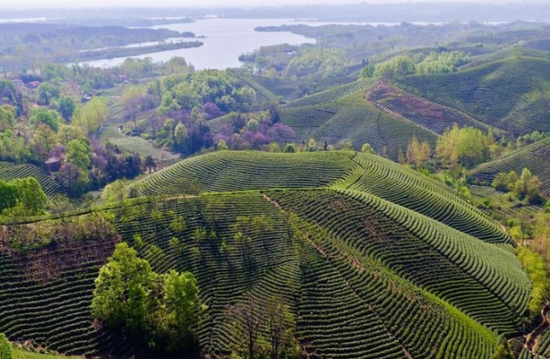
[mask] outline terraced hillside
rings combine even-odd
[[[488,125],[516,134],[522,134],[529,133],[535,130],[544,131],[550,131],[549,108],[550,74],[547,70],[550,65],[550,60],[540,58],[524,57],[515,57],[474,67],[452,74],[422,75],[408,76],[398,81],[412,93],[432,101],[458,110]]]
[[[0,162],[0,180],[8,181],[19,178],[33,177],[37,179],[47,196],[52,196],[63,193],[63,188],[42,169],[32,164],[16,164],[8,162]]]
[[[390,115],[380,110],[365,100],[365,93],[378,85],[379,81],[374,79],[369,79],[336,88],[310,96],[305,97],[282,107],[279,112],[282,122],[293,128],[299,141],[305,141],[312,138],[322,143],[326,140],[327,144],[336,145],[349,140],[358,151],[364,143],[370,143],[379,154],[386,150],[389,158],[396,159],[400,150],[404,151],[414,134],[423,141],[427,141],[434,145],[437,137],[436,133],[406,118]]]
[[[526,307],[530,299],[531,283],[515,257],[507,235],[468,203],[454,197],[445,187],[377,156],[346,152],[279,154],[228,151],[191,158],[158,172],[135,184],[137,190],[167,196],[135,199],[88,214],[45,222],[6,227],[0,238],[0,328],[13,340],[27,340],[72,354],[114,353],[149,357],[139,347],[93,325],[89,309],[94,277],[115,243],[122,240],[136,246],[141,256],[149,261],[155,271],[162,273],[171,269],[192,271],[197,277],[203,302],[209,307],[197,331],[203,354],[211,358],[228,358],[237,343],[228,306],[253,299],[260,305],[276,296],[288,306],[297,323],[296,334],[302,351],[309,358],[443,359],[486,359],[492,357],[500,335],[520,335]],[[13,248],[15,238],[26,237],[29,244],[33,243],[31,234],[45,225],[55,242],[21,252]],[[218,192],[188,197],[190,189],[184,185],[187,178],[197,179],[205,190]],[[269,224],[259,231],[242,224],[264,215]],[[66,232],[77,231],[80,244],[68,247]],[[170,224],[185,219],[185,230]],[[241,231],[250,241],[238,240],[237,231]],[[140,235],[144,244],[137,246],[133,236]]]
[[[195,193],[197,184],[201,191],[209,192],[213,191],[217,192],[243,190],[258,190],[272,188],[297,188],[325,186],[350,172],[354,165],[352,152],[317,152],[293,154],[221,151],[197,157],[190,158],[147,177],[132,186],[142,195],[174,195]]]
[[[482,164],[470,172],[470,175],[479,181],[489,185],[494,179],[498,173],[514,171],[519,174],[524,168],[528,168],[534,175],[538,176],[541,181],[540,191],[546,197],[550,196],[550,139],[545,139],[510,153],[490,162]]]
[[[487,131],[487,126],[472,118],[455,110],[406,93],[392,86],[388,82],[383,82],[367,93],[366,97],[368,101],[379,109],[391,115],[397,116],[401,116],[412,121],[422,127],[441,135],[447,128],[452,127],[454,123],[458,123],[459,127],[470,126],[477,127]]]

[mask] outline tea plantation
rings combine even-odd
[[[222,151],[185,160],[130,185],[128,191],[147,196],[109,205],[95,210],[39,222],[5,226],[0,235],[0,327],[13,342],[24,342],[73,355],[116,355],[124,357],[152,358],[141,343],[132,341],[93,322],[90,309],[94,280],[117,242],[126,241],[161,274],[173,269],[195,273],[202,301],[207,306],[196,331],[202,354],[210,358],[230,358],[238,342],[227,307],[251,299],[263,304],[277,296],[288,308],[296,324],[296,338],[306,358],[447,359],[491,359],[501,336],[520,336],[523,332],[527,306],[531,298],[531,282],[513,253],[509,236],[487,216],[437,182],[377,156],[347,152],[324,152],[285,154]],[[261,230],[243,229],[249,241],[236,239],[238,218],[261,218],[270,223]],[[175,226],[173,222],[183,220],[186,226]],[[23,237],[25,245],[14,245]]]
[[[523,168],[528,168],[534,175],[538,176],[541,182],[540,191],[545,196],[550,196],[550,139],[545,139],[514,151],[493,161],[482,164],[470,172],[471,176],[481,182],[490,185],[498,173],[502,172],[507,173],[514,170],[517,174],[521,174]]]

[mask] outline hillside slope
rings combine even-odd
[[[526,146],[494,160],[483,164],[472,170],[470,174],[473,178],[485,184],[490,185],[498,173],[505,172],[515,171],[519,176],[524,168],[528,168],[534,175],[538,176],[541,181],[540,191],[546,197],[550,196],[550,139],[546,139],[527,146]]]
[[[354,148],[358,151],[365,142],[371,144],[376,151],[381,153],[386,149],[388,157],[395,160],[400,150],[404,152],[414,134],[423,141],[429,141],[433,146],[438,135],[428,128],[423,127],[408,119],[389,115],[366,101],[365,94],[379,84],[380,79],[368,79],[341,86],[303,98],[280,108],[279,112],[282,122],[293,128],[299,141],[306,141],[312,138],[321,143],[325,141],[330,145],[336,145],[350,140]]]
[[[0,180],[8,181],[19,178],[33,177],[37,179],[44,191],[49,196],[53,196],[57,194],[63,194],[63,188],[42,169],[32,164],[17,164],[9,162],[0,162]]]
[[[516,134],[525,134],[536,130],[545,132],[550,130],[549,108],[550,74],[547,70],[550,65],[550,60],[541,58],[523,57],[512,57],[506,59],[470,68],[466,70],[451,74],[415,75],[404,78],[398,81],[413,93],[432,101],[457,109],[486,124]]]
[[[142,237],[144,245],[136,246],[141,256],[149,261],[155,271],[163,273],[171,269],[192,271],[198,279],[202,301],[209,307],[198,329],[198,339],[204,354],[212,358],[229,358],[238,340],[232,330],[228,306],[254,298],[259,306],[276,296],[287,305],[295,318],[301,350],[311,358],[489,359],[493,354],[499,335],[521,334],[525,309],[530,299],[531,282],[513,253],[507,236],[487,218],[439,184],[376,156],[347,152],[276,154],[249,152],[220,152],[183,161],[136,183],[133,188],[143,193],[173,196],[134,199],[86,214],[55,220],[6,227],[0,239],[0,329],[13,340],[29,340],[70,354],[118,354],[151,357],[137,345],[92,323],[89,306],[97,270],[120,240],[135,246],[135,234]],[[271,224],[260,231],[245,227],[242,231],[251,241],[237,240],[236,218],[254,219],[264,215]],[[218,192],[186,197],[189,188],[182,184],[186,178],[194,178],[205,190]],[[37,243],[37,233],[48,233],[54,241]],[[170,223],[184,217],[186,229],[178,230]],[[206,231],[207,239],[196,239],[198,229]],[[14,246],[22,235],[29,246]]]

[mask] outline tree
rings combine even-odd
[[[521,175],[518,180],[514,183],[512,193],[520,200],[525,200],[531,204],[536,204],[541,201],[541,197],[539,192],[540,182],[537,176],[534,176],[528,168],[524,168]]]
[[[47,203],[47,197],[38,181],[33,177],[30,177],[22,179],[16,179],[9,182],[0,181],[0,213],[11,216],[30,216],[42,214]]]
[[[106,186],[102,192],[101,196],[102,202],[107,203],[120,202],[124,200],[128,197],[128,192],[127,187],[130,181],[119,179]]]
[[[32,110],[29,119],[29,123],[37,127],[42,124],[49,126],[53,131],[57,132],[58,128],[63,121],[60,117],[56,111],[45,108],[39,107],[41,108],[36,108]]]
[[[8,105],[2,105],[4,106],[0,106],[0,131],[5,131],[10,128],[15,124],[15,109],[12,107]]]
[[[0,180],[0,215],[4,210],[17,206],[17,191],[16,187],[13,183]]]
[[[91,163],[90,158],[91,150],[88,144],[81,140],[71,140],[67,145],[67,152],[66,161],[73,164],[78,168],[83,171],[87,171],[87,170]]]
[[[194,337],[194,330],[198,322],[199,306],[200,308],[199,292],[196,279],[190,272],[179,273],[173,270],[164,276],[163,291],[164,295],[163,299],[167,313],[166,319],[171,332],[169,336],[169,342],[172,347],[170,351],[174,351],[182,349],[193,341]]]
[[[294,144],[286,144],[283,151],[285,153],[295,153],[296,151]]]
[[[48,159],[50,151],[54,148],[57,143],[57,137],[54,131],[48,126],[44,124],[40,124],[36,129],[33,135],[33,153],[35,157],[38,161],[42,162]]]
[[[517,180],[517,176],[515,172],[516,171],[510,171],[508,174],[504,173],[498,173],[497,175],[491,184],[492,187],[500,191],[507,192],[513,190],[514,185]]]
[[[429,160],[431,154],[431,150],[430,146],[428,142],[422,142],[418,141],[418,139],[415,134],[412,139],[407,146],[407,150],[406,155],[408,162],[417,168],[420,168],[425,162]]]
[[[177,151],[181,153],[185,153],[186,149],[186,145],[189,135],[188,137],[188,132],[186,127],[183,123],[179,123],[175,126],[174,133],[174,146]]]
[[[26,212],[30,215],[37,215],[43,213],[43,212],[48,200],[46,195],[37,179],[33,177],[29,177],[27,178],[14,180],[15,185],[17,190],[17,194],[18,202],[25,208]]]
[[[228,146],[225,140],[221,139],[218,143],[217,148],[218,151],[226,151],[228,150]]]
[[[276,296],[267,300],[259,300],[249,294],[245,297],[243,301],[229,307],[227,312],[232,320],[232,327],[233,333],[237,338],[239,343],[234,349],[240,356],[246,358],[271,357],[272,359],[283,358],[299,358],[299,349],[298,344],[295,338],[295,322],[294,317],[290,311],[288,306],[283,303],[281,298]]]
[[[233,319],[232,327],[233,333],[238,339],[240,346],[236,348],[239,354],[243,355],[247,354],[247,359],[254,359],[257,348],[256,345],[257,340],[260,333],[260,318],[264,317],[265,308],[252,296],[248,295],[243,302],[233,305],[228,308],[228,313]]]
[[[509,343],[504,337],[500,337],[499,339],[499,343],[493,356],[492,359],[515,359],[512,349]]]
[[[61,97],[59,100],[58,106],[58,110],[62,117],[68,122],[71,118],[76,108],[76,106],[74,102],[71,98],[65,97]]]
[[[459,128],[456,123],[450,128],[446,129],[441,138],[438,139],[436,147],[436,155],[453,168],[460,164],[470,168],[491,158],[494,153],[495,142],[492,134],[485,135],[482,131],[476,128],[470,127]]]
[[[90,181],[89,180],[88,172],[80,169],[75,165],[69,162],[61,166],[61,168],[56,174],[56,180],[67,190],[68,194],[72,197],[77,197],[84,193]]]
[[[107,117],[107,104],[105,99],[100,97],[95,97],[83,106],[83,107],[78,109],[74,114],[72,124],[81,128],[82,132],[88,135],[95,133],[101,126]]]
[[[295,337],[294,332],[296,324],[293,316],[288,307],[282,301],[280,297],[273,297],[266,306],[266,311],[265,315],[267,324],[267,334],[270,345],[270,354],[272,359],[275,359],[283,357],[298,357],[298,353],[299,349]],[[285,354],[292,354],[290,355],[283,355]],[[291,353],[288,353],[289,349]]]
[[[92,312],[94,317],[104,321],[109,327],[123,327],[133,334],[143,334],[146,328],[146,318],[151,308],[150,292],[155,279],[155,275],[147,261],[139,258],[136,251],[125,243],[118,243],[112,257],[108,259],[108,263],[100,269],[99,277],[95,281],[94,297],[92,301]]]
[[[59,96],[60,92],[60,88],[56,86],[46,82],[43,82],[38,86],[37,91],[37,100],[38,104],[47,106],[50,104],[51,100]]]
[[[369,143],[364,143],[361,149],[361,152],[369,154],[374,154],[375,152],[371,145]]]
[[[127,243],[120,243],[106,265],[101,268],[99,275],[95,282],[96,286],[92,303],[92,313],[95,318],[101,320],[111,328],[120,328],[137,337],[144,339],[152,350],[174,352],[182,349],[194,341],[194,331],[198,322],[198,317],[201,307],[196,279],[192,274],[187,272],[181,273],[174,271],[161,275],[154,272],[147,261],[138,257],[135,249],[129,247]]]
[[[71,125],[64,125],[59,128],[57,135],[57,141],[61,144],[66,146],[70,141],[75,140],[86,141],[86,136],[79,127]]]
[[[12,352],[10,343],[7,338],[4,334],[0,333],[0,359],[12,359]]]

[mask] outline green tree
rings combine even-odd
[[[183,153],[186,151],[186,146],[188,138],[188,133],[187,129],[185,125],[181,123],[179,123],[175,126],[174,133],[174,140],[175,148],[178,152]]]
[[[199,298],[199,291],[195,277],[189,272],[179,273],[172,271],[163,275],[159,275],[153,271],[147,261],[138,257],[136,250],[130,247],[125,243],[120,243],[106,265],[101,268],[99,275],[95,282],[96,286],[92,303],[92,313],[94,317],[105,322],[109,327],[122,329],[135,336],[144,340],[152,350],[172,352],[183,349],[188,345],[194,342],[195,332],[199,317],[201,305]],[[150,255],[156,257],[164,254],[160,248],[153,246]]]
[[[228,150],[228,146],[225,140],[221,139],[218,143],[217,148],[218,151],[226,151]]]
[[[170,351],[177,351],[192,343],[194,339],[194,330],[198,322],[198,317],[200,305],[199,294],[196,278],[190,272],[180,273],[173,270],[164,275],[163,291],[164,295],[163,301],[167,312],[166,319],[171,329],[169,340],[171,346]]]
[[[283,303],[281,297],[274,297],[267,303],[266,308],[265,317],[267,329],[267,335],[270,346],[270,355],[272,359],[283,358],[295,358],[299,357],[299,347],[295,337],[295,329],[296,325],[294,317],[290,311],[288,306]]]
[[[10,343],[7,338],[3,333],[0,333],[0,359],[12,359],[12,352]]]
[[[60,91],[59,87],[46,82],[43,82],[38,86],[37,91],[37,100],[38,104],[47,106],[50,104],[51,100],[59,96],[60,92]]]
[[[32,144],[33,154],[36,160],[42,162],[46,160],[49,156],[50,151],[54,148],[57,143],[57,137],[55,133],[51,128],[44,124],[40,124],[36,129],[33,135],[33,139]]]
[[[36,108],[32,110],[29,119],[29,123],[37,127],[42,124],[49,126],[53,131],[57,132],[58,128],[63,122],[58,112],[45,108],[39,107],[41,108]]]
[[[95,97],[87,103],[81,108],[76,111],[73,116],[72,124],[81,128],[82,132],[88,135],[95,133],[101,127],[103,123],[107,118],[107,104],[105,99],[100,97]]]
[[[87,170],[91,163],[90,158],[91,154],[91,150],[88,144],[81,140],[71,140],[67,145],[67,152],[66,161],[73,164],[78,168],[83,171],[87,171]]]
[[[59,128],[57,135],[57,142],[66,146],[69,142],[73,140],[77,140],[86,141],[86,136],[79,127],[71,125],[64,125]]]
[[[100,269],[99,277],[95,281],[94,297],[92,301],[92,312],[94,317],[104,321],[109,327],[123,327],[133,334],[143,335],[147,326],[147,316],[151,309],[152,304],[150,298],[151,292],[156,276],[147,261],[138,257],[136,251],[125,243],[118,244],[112,257],[108,259],[108,263]]]
[[[528,307],[533,319],[538,314],[543,304],[543,300],[545,297],[550,286],[550,282],[545,270],[544,263],[541,256],[527,246],[520,245],[516,249],[516,253],[525,270],[529,276],[532,282],[531,297]]]
[[[37,215],[43,213],[43,212],[48,200],[46,195],[37,179],[33,177],[30,177],[22,179],[14,180],[17,190],[17,195],[19,203],[26,209],[29,215]]]
[[[536,204],[541,201],[541,197],[539,192],[540,182],[537,176],[534,176],[528,168],[524,168],[521,175],[518,180],[514,183],[512,193],[520,200],[525,200],[531,204]]]
[[[0,214],[5,210],[13,207],[17,205],[17,190],[16,186],[12,183],[0,180]]]
[[[508,173],[498,173],[495,178],[491,184],[492,187],[500,191],[507,192],[513,190],[514,185],[517,180],[517,176],[515,172],[516,171],[511,171]]]
[[[492,359],[515,359],[515,357],[513,354],[512,348],[508,342],[504,337],[500,337],[499,339],[499,343],[493,356]]]
[[[15,110],[12,106],[6,105],[2,105],[4,106],[0,106],[0,131],[5,131],[12,127],[15,123],[15,114],[16,116]]]
[[[375,152],[371,145],[369,143],[364,143],[361,149],[361,152],[369,154],[374,154]]]
[[[119,179],[106,186],[102,192],[101,196],[102,202],[107,203],[120,202],[124,200],[128,197],[128,192],[127,187],[130,181]]]
[[[71,118],[75,112],[76,106],[74,102],[71,98],[65,97],[61,97],[59,100],[58,106],[58,110],[62,117],[68,122]]]
[[[296,148],[295,148],[294,144],[286,144],[283,151],[285,153],[294,153],[296,152]]]
[[[374,76],[379,77],[399,77],[415,73],[416,69],[416,65],[414,61],[408,56],[397,56],[387,61],[377,65],[374,72]]]

